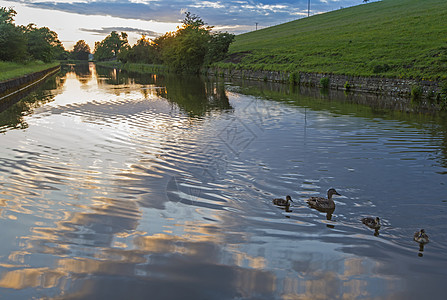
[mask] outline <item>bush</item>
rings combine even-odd
[[[446,80],[442,83],[441,88],[441,94],[447,95],[447,80]]]
[[[348,91],[351,89],[351,86],[347,80],[344,85],[345,90]]]
[[[421,87],[419,86],[413,86],[411,89],[411,95],[412,99],[416,100],[421,98],[423,93],[423,91]]]
[[[289,83],[295,85],[295,84],[299,84],[300,82],[300,73],[295,71],[296,72],[292,72],[289,76]]]
[[[320,80],[320,84],[322,88],[326,89],[329,88],[329,78],[327,77],[322,77]]]
[[[387,64],[379,64],[377,65],[373,65],[373,73],[377,74],[378,73],[384,73],[390,70],[392,68]]]

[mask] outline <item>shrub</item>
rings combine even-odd
[[[446,80],[442,83],[441,88],[441,89],[437,96],[437,100],[441,110],[447,110],[447,80]]]
[[[351,86],[347,80],[344,85],[345,90],[348,91],[351,89]]]
[[[329,78],[327,77],[322,77],[320,80],[320,84],[322,88],[326,89],[329,88]]]
[[[411,88],[411,95],[412,99],[416,100],[421,98],[421,97],[423,93],[423,91],[421,87],[417,85]]]
[[[447,95],[447,80],[444,80],[441,86],[441,94]]]
[[[390,70],[392,68],[387,64],[377,64],[379,65],[374,65],[373,68],[373,73],[377,74],[378,73],[384,73]]]
[[[299,72],[295,72],[297,71],[290,73],[289,78],[289,83],[295,85],[295,84],[299,84],[300,82],[300,76]]]

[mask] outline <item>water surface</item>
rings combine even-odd
[[[337,99],[323,93],[279,85],[228,82],[196,78],[153,75],[142,76],[98,67],[91,65],[66,67],[42,87],[0,114],[0,223],[3,229],[0,247],[0,298],[11,299],[347,299],[443,299],[446,293],[447,267],[447,117],[441,114],[416,113],[389,109],[390,104],[401,107],[403,103],[390,101],[366,105],[364,99],[347,95]],[[330,215],[309,208],[304,200],[309,196],[323,195],[332,186],[343,196],[336,197],[336,210]],[[359,222],[363,216],[379,216],[383,223],[378,233]],[[422,249],[412,239],[413,233],[422,228],[426,230],[432,240]],[[288,210],[273,206],[271,199],[290,195],[294,201]]]

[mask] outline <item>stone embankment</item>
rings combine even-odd
[[[17,78],[5,81],[0,82],[0,101],[15,94],[24,90],[36,84],[60,69],[60,66],[57,66],[41,71],[33,73]]]
[[[354,92],[369,93],[393,96],[410,97],[413,91],[417,91],[423,97],[429,98],[434,96],[440,91],[441,87],[437,82],[411,79],[400,79],[377,77],[366,77],[342,75],[315,73],[304,73],[304,72],[293,74],[287,72],[273,71],[265,71],[228,69],[210,68],[207,73],[212,76],[222,76],[228,78],[239,78],[244,79],[286,83],[292,81],[290,76],[296,76],[293,80],[296,84],[315,87],[322,86],[322,78],[324,78],[328,88],[336,90],[348,90]]]

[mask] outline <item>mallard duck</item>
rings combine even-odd
[[[287,207],[291,204],[288,202],[293,202],[291,198],[292,197],[288,195],[287,194],[286,199],[278,198],[273,199],[273,204],[280,206],[287,206]]]
[[[422,229],[419,231],[414,233],[414,241],[415,241],[421,244],[425,244],[429,242],[429,238],[427,234],[426,234],[424,229]]]
[[[322,210],[330,210],[335,209],[335,204],[331,197],[334,195],[341,195],[334,189],[332,188],[328,190],[327,195],[328,199],[321,197],[312,197],[306,200],[309,205],[314,208]]]
[[[380,218],[378,217],[375,218],[371,217],[366,217],[361,219],[362,223],[371,228],[374,229],[378,230],[381,226],[380,222]]]

